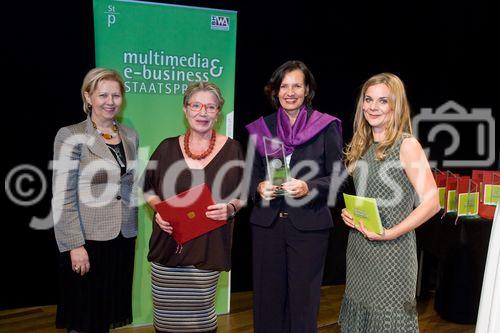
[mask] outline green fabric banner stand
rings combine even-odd
[[[216,130],[229,136],[233,136],[236,35],[237,13],[231,11],[130,1],[94,0],[95,49],[97,66],[113,68],[121,73],[126,83],[126,104],[120,121],[137,130],[140,140],[140,168],[141,174],[149,157],[157,146],[164,138],[183,134],[186,129],[182,107],[182,95],[188,84],[193,81],[212,81],[220,87],[226,102],[222,111],[224,116]],[[152,306],[150,272],[150,265],[147,261],[148,243],[151,232],[151,210],[144,205],[143,199],[139,195],[139,234],[137,239],[133,294],[133,304],[134,324],[152,323]],[[228,313],[230,306],[230,273],[223,273],[219,281],[217,296],[217,314]]]

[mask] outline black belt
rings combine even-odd
[[[279,212],[279,217],[282,218],[288,218],[289,214],[286,212]]]

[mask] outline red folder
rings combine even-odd
[[[435,175],[435,179],[437,187],[446,187],[446,182],[447,174],[443,173],[441,174],[437,174]]]
[[[180,246],[191,240],[227,224],[226,220],[221,221],[209,219],[205,214],[208,206],[215,204],[210,190],[206,183],[203,183],[177,195],[171,197],[159,203],[155,207],[156,211],[159,213],[163,220],[167,221],[172,225],[173,229],[172,236]]]
[[[477,183],[468,176],[460,176],[458,180],[457,187],[457,199],[459,194],[479,192],[479,189]]]
[[[445,205],[443,214],[442,218],[443,218],[448,210],[448,201],[449,191],[455,190],[456,191],[457,190],[458,180],[460,176],[459,174],[455,174],[448,171],[446,172],[445,183]],[[458,200],[458,193],[455,200]]]
[[[479,215],[483,218],[492,220],[495,212],[496,206],[488,205],[484,204],[484,186],[488,184],[500,184],[500,171],[480,170],[472,170],[472,178],[476,183],[480,184],[480,190]]]

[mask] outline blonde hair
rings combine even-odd
[[[398,139],[402,138],[404,133],[412,134],[410,114],[410,109],[406,94],[404,85],[398,76],[391,73],[382,73],[373,76],[366,81],[362,87],[357,103],[354,121],[353,137],[351,141],[347,146],[344,152],[345,156],[345,161],[348,172],[352,174],[355,169],[357,162],[373,142],[372,130],[363,113],[363,105],[366,92],[369,87],[379,84],[383,84],[387,86],[390,92],[390,96],[388,101],[391,109],[390,116],[385,129],[385,138],[376,146],[376,160],[384,160],[387,154],[387,150],[391,148]]]
[[[94,92],[100,82],[104,80],[114,81],[119,84],[121,93],[124,99],[125,87],[124,82],[122,78],[117,71],[111,69],[103,68],[93,68],[88,72],[84,78],[81,89],[81,95],[83,102],[83,109],[86,114],[89,114],[91,111],[91,105],[87,101],[85,97],[85,91],[90,95]]]
[[[187,88],[184,94],[183,103],[184,107],[187,107],[190,98],[196,93],[200,91],[205,91],[210,92],[216,97],[218,101],[219,111],[222,110],[225,101],[223,97],[219,87],[215,84],[211,82],[199,81],[190,84]]]

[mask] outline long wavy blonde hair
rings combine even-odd
[[[362,87],[357,103],[354,121],[353,138],[344,151],[345,157],[345,161],[348,172],[352,174],[356,166],[357,162],[374,141],[371,127],[365,118],[363,110],[363,105],[366,92],[369,87],[379,84],[384,84],[389,88],[390,96],[388,101],[391,109],[385,130],[385,137],[383,141],[379,143],[376,149],[376,160],[384,160],[388,149],[399,139],[406,133],[412,134],[411,120],[410,115],[410,109],[406,94],[404,85],[398,76],[391,73],[382,73],[373,76],[366,81]]]

